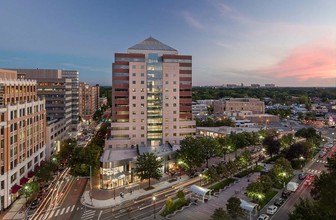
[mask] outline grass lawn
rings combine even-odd
[[[235,175],[235,177],[240,178],[244,177],[245,176],[246,176],[251,173],[258,172],[262,171],[264,168],[263,166],[259,165],[255,166],[253,168],[249,168]]]
[[[229,185],[235,181],[236,180],[232,178],[228,178],[209,187],[209,189],[211,189],[215,191],[219,191],[219,189],[223,189],[224,187]]]
[[[276,190],[272,190],[270,191],[266,194],[264,199],[259,202],[260,207],[261,210],[278,192]],[[258,203],[258,201],[253,201],[257,203]]]

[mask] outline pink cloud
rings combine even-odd
[[[336,78],[336,52],[335,54],[336,48],[334,44],[325,42],[326,43],[315,43],[304,45],[295,49],[291,51],[289,55],[281,61],[272,67],[261,70],[262,73],[279,78],[287,78],[291,77],[303,81],[314,78],[321,79]]]

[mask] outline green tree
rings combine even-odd
[[[318,220],[331,219],[335,219],[336,217],[336,216],[333,216],[330,214],[324,209],[320,207],[319,206],[316,202],[312,202],[307,199],[304,199],[300,198],[300,202],[294,206],[295,208],[293,212],[289,213],[289,220]]]
[[[34,193],[38,192],[39,190],[39,184],[36,182],[29,182],[27,183],[20,189],[19,194],[25,196],[27,198],[28,198]]]
[[[210,167],[205,173],[205,178],[209,180],[211,183],[215,182],[219,180],[221,176],[220,175],[217,171],[216,168],[212,167]]]
[[[166,208],[165,206],[166,210],[170,211],[174,206],[174,203],[172,199],[170,198],[169,197],[166,201]]]
[[[275,185],[276,183],[281,185],[285,179],[286,180],[289,177],[293,175],[293,170],[290,163],[287,159],[280,157],[282,158],[277,159],[274,164],[272,169],[270,170],[269,174],[272,179],[274,181]]]
[[[230,197],[227,202],[226,207],[227,207],[227,211],[231,217],[235,219],[239,216],[241,216],[243,215],[243,211],[240,206],[241,202],[239,198],[235,197]]]
[[[289,148],[289,146],[291,146],[294,142],[294,138],[293,134],[289,134],[287,135],[283,135],[280,140],[281,146],[282,147],[285,149]]]
[[[211,216],[211,220],[230,220],[232,219],[230,215],[222,208],[217,208],[219,209],[215,209],[214,213]]]
[[[136,163],[135,172],[139,177],[141,180],[148,179],[148,188],[150,188],[150,179],[153,178],[158,180],[162,177],[161,166],[162,168],[162,163],[154,153],[145,153],[142,155],[138,155]]]
[[[253,182],[249,184],[246,188],[246,190],[248,197],[252,198],[253,199],[257,199],[261,196],[264,195],[264,187],[262,183],[257,181],[258,182]]]
[[[264,190],[263,188],[263,191],[265,194],[272,189],[273,182],[272,178],[268,175],[263,175],[260,177],[260,181],[263,186]]]
[[[304,157],[306,159],[311,158],[313,155],[313,149],[312,145],[308,142],[299,142],[289,146],[291,147],[287,150],[285,154],[287,159],[290,161],[294,160],[292,159],[297,159],[297,161],[300,157]]]
[[[204,157],[202,154],[202,150],[197,141],[198,140],[193,137],[189,136],[182,140],[180,149],[177,152],[177,158],[182,161],[187,165],[189,169],[189,173],[191,173],[192,168],[195,166],[200,167],[201,165],[204,161]]]
[[[209,137],[203,137],[198,140],[198,141],[200,144],[202,155],[205,156],[206,164],[207,169],[208,167],[208,160],[216,156],[220,155],[220,146],[217,140],[218,139],[216,139]]]
[[[275,154],[279,153],[280,147],[280,141],[273,136],[267,136],[263,141],[263,146],[267,147],[266,148],[267,153],[271,156],[272,159],[273,154]]]
[[[239,163],[241,166],[246,168],[250,163],[252,159],[251,154],[251,152],[247,150],[245,150],[238,158]]]

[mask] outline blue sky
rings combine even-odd
[[[80,80],[92,84],[111,85],[111,66],[116,52],[126,52],[129,47],[151,36],[178,50],[180,54],[193,55],[193,85],[220,85],[230,83],[245,84],[258,83],[262,84],[271,83],[281,86],[336,86],[336,0],[284,0],[280,1],[258,0],[245,1],[239,0],[181,0],[159,1],[150,0],[144,1],[116,0],[112,1],[104,0],[99,1],[81,0],[34,0],[30,1],[20,0],[5,0],[0,2],[0,68],[49,68],[72,69],[80,71]]]

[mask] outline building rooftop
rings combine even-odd
[[[149,37],[143,41],[127,49],[132,50],[150,50],[167,51],[173,51],[177,52],[177,50],[171,47],[166,45],[159,41],[151,37]]]

